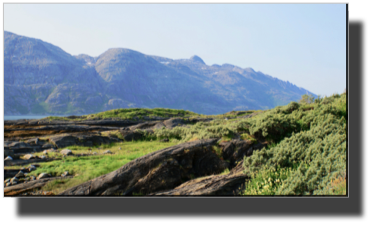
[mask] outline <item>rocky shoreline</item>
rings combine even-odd
[[[237,139],[226,142],[220,142],[220,138],[219,139],[197,140],[176,145],[145,155],[126,164],[119,169],[63,191],[59,196],[127,196],[136,195],[159,196],[171,196],[238,195],[248,177],[243,171],[242,162],[243,158],[252,154],[253,150],[261,149],[266,144]],[[98,120],[83,120],[79,121],[74,118],[70,120],[8,120],[4,122],[5,141],[4,148],[5,167],[21,165],[32,165],[28,168],[16,169],[5,169],[4,196],[34,196],[53,195],[48,192],[43,192],[39,189],[49,182],[55,180],[75,177],[75,175],[61,175],[61,177],[39,176],[35,179],[28,177],[28,172],[39,166],[38,163],[59,160],[68,155],[79,156],[87,156],[83,154],[77,155],[62,149],[74,145],[90,147],[119,142],[137,140],[141,139],[144,133],[150,133],[157,129],[164,127],[168,128],[181,127],[201,121],[210,121],[212,118],[195,118],[191,119],[177,118],[151,118],[147,120],[120,120],[116,119]],[[53,151],[63,156],[56,158],[44,156]],[[220,175],[226,169],[230,170],[228,174]],[[32,155],[38,152],[45,152],[39,156]]]

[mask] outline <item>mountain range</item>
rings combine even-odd
[[[74,114],[78,115],[93,113],[119,108],[163,108],[182,109],[204,114],[220,114],[235,110],[242,110],[269,109],[279,105],[284,105],[290,102],[299,100],[303,94],[314,94],[289,82],[286,82],[250,68],[242,68],[230,64],[216,65],[207,65],[199,56],[194,56],[189,59],[181,59],[175,60],[163,57],[147,55],[133,50],[121,48],[111,48],[96,58],[83,54],[75,56],[69,54],[58,47],[41,40],[17,35],[10,32],[4,31],[4,115],[46,114],[53,115]]]

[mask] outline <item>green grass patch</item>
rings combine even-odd
[[[37,168],[37,170],[30,172],[30,176],[37,176],[41,173],[48,173],[54,176],[59,176],[68,170],[70,176],[76,176],[73,178],[53,181],[46,185],[44,190],[52,191],[57,194],[69,188],[113,171],[119,168],[129,162],[137,158],[155,151],[171,146],[176,144],[169,142],[165,143],[157,141],[150,141],[146,142],[143,141],[131,142],[116,143],[108,146],[101,146],[102,150],[92,147],[90,152],[89,147],[76,146],[66,147],[72,150],[74,154],[89,153],[97,152],[97,155],[83,156],[68,156],[60,160],[38,164],[41,166]],[[103,148],[109,150],[114,154],[102,154]]]

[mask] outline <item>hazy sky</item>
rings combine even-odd
[[[37,38],[55,45],[72,55],[85,54],[96,57],[110,48],[120,47],[132,49],[150,55],[154,55],[177,59],[189,58],[193,55],[199,55],[207,65],[228,63],[244,68],[249,67],[285,81],[291,82],[316,94],[327,95],[334,93],[342,93],[346,86],[346,4],[340,4],[4,4],[4,30],[28,37]]]

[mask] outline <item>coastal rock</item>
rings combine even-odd
[[[143,137],[142,133],[138,132],[136,132],[129,130],[120,130],[120,132],[125,141],[139,140],[140,139]]]
[[[239,169],[226,175],[215,175],[194,179],[184,183],[172,190],[167,191],[153,194],[150,195],[154,196],[213,196],[217,195],[230,196],[237,196],[244,189],[244,185],[246,181],[249,177],[243,173],[243,168]]]
[[[60,153],[65,156],[72,155],[73,155],[72,151],[68,149],[63,149],[65,150],[61,150]]]
[[[17,178],[25,177],[24,176],[24,172],[23,171],[19,171],[15,176]]]
[[[162,122],[158,122],[160,123],[155,124],[153,128],[153,130],[161,129],[161,128],[165,127],[165,124]]]
[[[35,156],[31,154],[26,154],[28,155],[24,155],[23,159],[28,160],[36,158],[35,157]]]
[[[49,138],[49,141],[53,144],[57,146],[58,148],[62,148],[67,147],[69,146],[78,144],[78,138],[75,137],[70,135],[61,135],[57,136],[54,136]]]
[[[17,177],[13,177],[10,181],[11,183],[14,182],[18,182],[19,181]]]
[[[41,148],[46,149],[53,149],[55,146],[54,145],[50,143],[47,143],[41,146],[43,147]]]
[[[46,173],[42,173],[36,178],[37,180],[50,177],[50,175]]]
[[[13,150],[4,148],[4,153],[5,161],[7,157],[13,158],[14,156],[14,151]]]
[[[179,126],[185,124],[185,121],[183,119],[179,118],[173,118],[166,120],[162,123],[164,124],[166,128],[171,129],[177,126]]]
[[[7,160],[12,160],[14,159],[10,156],[8,156],[4,159]]]
[[[132,161],[112,172],[71,188],[61,193],[60,195],[132,195],[135,193],[144,194],[148,194],[160,191],[172,189],[186,181],[190,180],[192,175],[198,177],[221,173],[228,165],[214,153],[212,148],[218,139],[210,139],[190,142],[177,145],[148,154]]]

